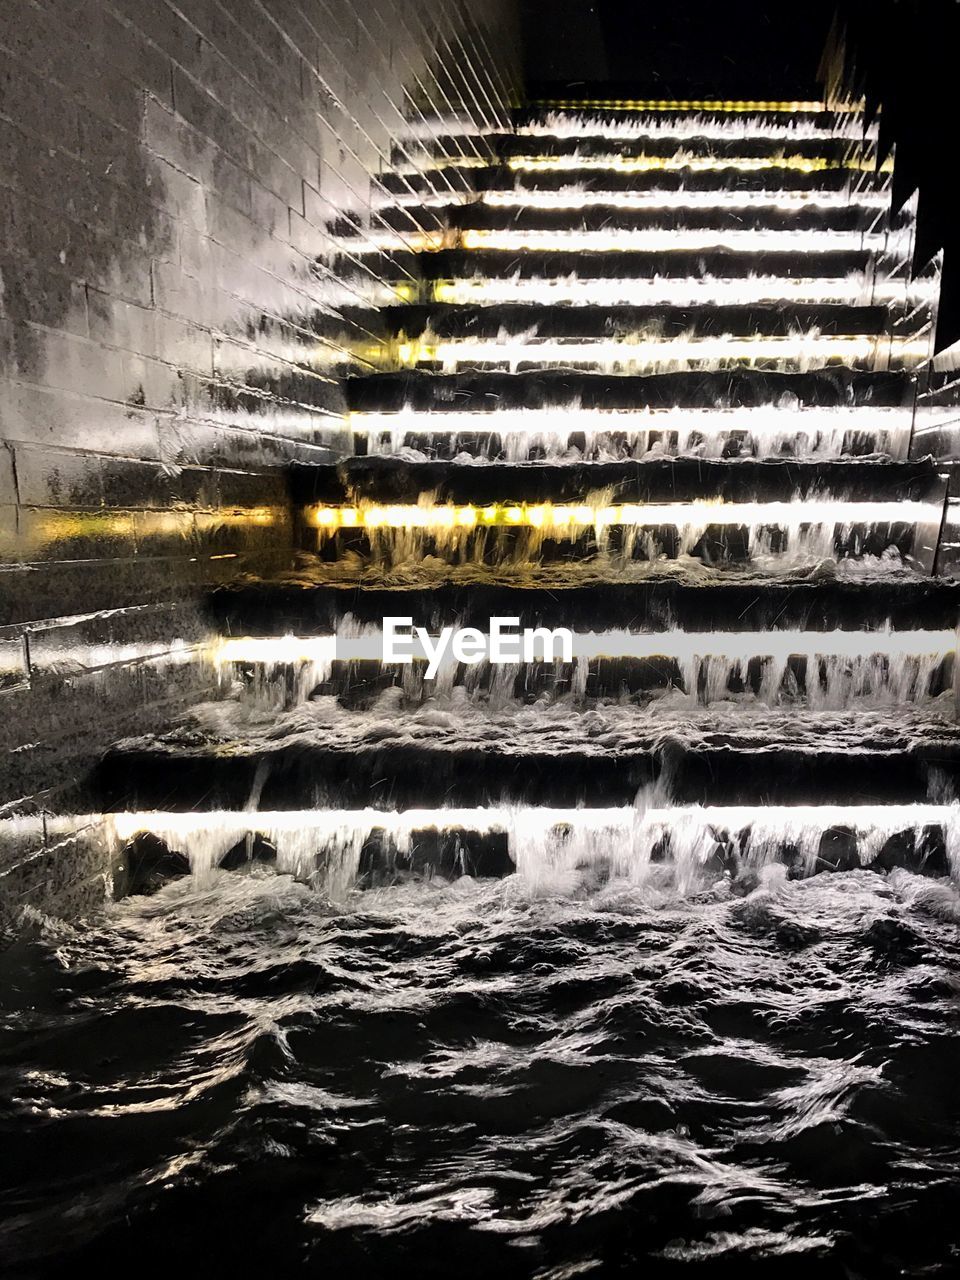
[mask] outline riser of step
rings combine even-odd
[[[787,397],[791,403],[814,407],[868,406],[889,407],[912,405],[916,383],[905,372],[869,373],[839,368],[805,373],[771,372],[752,369],[694,372],[689,371],[641,376],[599,374],[558,370],[538,370],[512,374],[501,372],[467,372],[441,378],[418,370],[351,377],[345,390],[352,410],[386,412],[409,408],[420,412],[532,408],[575,403],[590,409],[705,408],[775,405]]]
[[[677,690],[704,707],[749,695],[771,708],[786,702],[802,710],[829,711],[861,702],[924,704],[954,690],[954,654],[900,659],[872,655],[869,638],[858,655],[791,656],[785,660],[763,656],[771,644],[762,635],[746,638],[738,657],[709,656],[709,639],[701,645],[707,656],[584,659],[573,663],[548,661],[503,665],[486,661],[473,665],[445,663],[445,669],[432,677],[422,657],[410,666],[373,660],[345,660],[319,663],[286,661],[283,656],[292,646],[287,637],[257,644],[242,639],[224,644],[220,671],[244,685],[244,696],[260,706],[289,709],[320,697],[335,697],[348,710],[375,710],[385,694],[402,689],[404,704],[413,707],[433,701],[440,685],[444,696],[513,701],[520,707],[540,700],[570,697],[579,706],[610,698],[644,704]],[[691,638],[668,639],[661,647],[685,649]],[[835,641],[825,638],[818,643],[831,651]],[[273,651],[279,660],[255,656]],[[338,649],[350,649],[350,640],[341,640]],[[811,643],[805,634],[796,647]],[[956,644],[955,632],[949,632],[951,646]],[[304,651],[309,651],[309,640],[301,640]]]
[[[690,458],[618,462],[497,464],[495,468],[438,461],[411,462],[391,457],[348,458],[336,466],[295,465],[290,472],[290,494],[296,503],[342,504],[363,500],[385,503],[416,503],[419,494],[430,494],[432,504],[451,503],[484,506],[506,503],[576,502],[592,491],[609,491],[611,503],[633,502],[667,504],[696,499],[718,499],[724,502],[799,502],[828,493],[835,498],[855,502],[926,502],[942,506],[947,488],[934,459],[895,462],[848,459],[832,461],[768,460],[713,460]]]
[[[616,334],[651,333],[662,339],[712,336],[789,338],[800,332],[815,330],[821,335],[878,336],[887,331],[888,312],[881,306],[806,305],[746,306],[729,305],[704,307],[642,306],[571,307],[530,304],[502,304],[483,307],[435,304],[387,308],[383,320],[395,332],[402,332],[409,338],[418,338],[428,330],[439,338],[477,338],[509,340],[508,334],[525,335],[535,331],[536,339],[557,338],[609,340]]]
[[[696,251],[683,249],[647,251],[641,248],[624,251],[610,249],[594,251],[540,250],[534,246],[505,250],[489,248],[443,249],[421,254],[397,252],[369,254],[360,245],[353,260],[339,263],[347,276],[365,264],[380,277],[396,284],[409,284],[409,279],[438,280],[468,279],[475,275],[504,279],[556,278],[565,277],[604,280],[653,280],[661,277],[678,281],[709,277],[730,280],[755,276],[792,280],[840,280],[852,276],[863,277],[871,267],[872,253],[854,246],[841,250],[793,251],[789,245],[777,252],[714,248],[708,245]]]
[[[899,460],[908,457],[912,419],[893,410],[885,421],[880,410],[866,414],[858,425],[847,425],[837,410],[833,421],[786,413],[779,420],[768,415],[764,420],[715,416],[706,421],[676,416],[653,421],[638,414],[598,415],[560,408],[554,414],[532,411],[482,415],[430,415],[425,418],[410,414],[354,415],[351,419],[354,455],[389,455],[406,446],[433,460],[453,461],[465,454],[470,458],[513,463],[580,459],[587,461],[695,456],[710,458],[853,458],[879,455]],[[925,448],[914,448],[914,457],[924,456]]]
[[[882,232],[882,220],[877,209],[859,205],[819,205],[812,201],[793,208],[779,208],[775,203],[738,207],[623,208],[615,200],[606,206],[592,203],[584,208],[509,207],[474,201],[434,207],[427,215],[433,225],[440,216],[445,225],[461,230],[595,231],[698,231],[772,233],[859,235]],[[415,212],[421,225],[424,220],[420,210],[405,205],[399,208],[385,207],[380,215],[383,222],[406,232],[411,226],[411,213]]]
[[[771,168],[754,171],[730,169],[657,169],[644,172],[619,172],[614,168],[567,168],[551,171],[521,172],[495,162],[483,167],[448,165],[442,169],[406,174],[384,174],[379,181],[385,193],[428,192],[462,188],[475,191],[513,189],[524,190],[545,190],[576,189],[606,191],[726,191],[735,182],[737,189],[761,192],[805,192],[857,190],[861,184],[873,187],[886,183],[886,176],[838,168],[812,172],[783,168]]]
[[[686,137],[655,137],[605,136],[598,132],[591,133],[588,126],[584,133],[569,137],[546,134],[496,135],[489,140],[502,164],[517,159],[584,156],[605,159],[659,158],[669,160],[723,159],[753,161],[790,159],[800,157],[815,162],[822,161],[825,166],[843,165],[849,160],[854,166],[864,148],[853,139],[842,137],[709,137],[693,135]]]
[[[928,741],[909,750],[890,748],[889,732],[878,731],[876,740],[812,751],[769,740],[738,748],[731,733],[716,733],[717,746],[686,751],[678,742],[660,749],[655,718],[630,749],[606,749],[601,745],[579,746],[572,735],[568,750],[537,749],[537,734],[528,751],[500,750],[492,743],[443,747],[428,740],[402,744],[380,743],[348,749],[320,745],[299,734],[295,745],[257,751],[235,744],[230,753],[171,748],[142,749],[121,744],[106,756],[87,783],[87,798],[94,809],[145,810],[244,809],[255,794],[262,809],[307,809],[327,806],[405,808],[432,807],[440,797],[451,806],[479,806],[509,802],[539,805],[632,805],[639,789],[667,776],[673,803],[741,805],[789,804],[922,803],[941,772],[955,769],[960,761],[960,740]]]
[[[631,210],[610,206],[595,206],[581,210],[575,209],[501,208],[479,203],[448,207],[445,213],[448,225],[463,230],[591,231],[595,232],[675,230],[730,232],[800,234],[842,234],[854,237],[877,229],[877,211],[855,206],[837,208],[819,207],[814,204],[792,210],[774,208],[720,209]],[[395,211],[391,217],[402,216],[402,211]]]
[[[284,814],[265,814],[257,830],[255,817],[245,833],[237,815],[226,815],[223,830],[163,829],[171,815],[155,816],[163,841],[150,831],[150,815],[143,815],[145,830],[125,846],[114,873],[115,897],[154,892],[164,883],[192,872],[205,888],[216,874],[270,865],[336,896],[352,889],[380,888],[418,878],[502,878],[515,874],[528,881],[567,879],[595,888],[613,878],[669,884],[671,877],[693,876],[700,886],[728,877],[741,894],[756,888],[764,867],[781,863],[791,878],[868,868],[882,874],[898,867],[937,878],[950,873],[953,817],[934,805],[920,810],[892,807],[879,829],[850,809],[851,824],[828,829],[810,811],[809,828],[792,832],[789,816],[774,808],[752,824],[736,813],[737,827],[721,825],[728,810],[717,810],[715,823],[691,829],[687,812],[682,810],[680,836],[670,830],[669,813],[644,828],[616,810],[608,815],[609,829],[577,828],[583,812],[530,809],[504,819],[505,830],[489,830],[489,816],[479,812],[473,828],[469,809],[445,819],[442,809],[423,815],[398,836],[389,818],[378,827],[375,818],[363,812],[335,811],[343,829],[329,832],[320,822],[312,839],[308,828],[290,839]],[[891,832],[894,812],[902,816],[903,830]],[[524,844],[526,832],[535,828],[539,839]],[[279,819],[283,823],[279,832],[269,825]],[[224,854],[221,848],[240,837]]]
[[[490,617],[518,617],[521,627],[566,626],[575,631],[632,630],[736,631],[761,633],[768,629],[869,631],[889,627],[895,630],[938,630],[955,627],[960,619],[960,582],[938,579],[854,581],[757,580],[749,583],[700,584],[693,586],[667,578],[644,584],[602,584],[558,590],[477,585],[387,590],[339,586],[307,586],[294,582],[244,584],[216,591],[207,602],[211,621],[224,635],[255,636],[332,634],[347,613],[361,624],[380,624],[385,616],[407,616],[432,630],[451,623],[488,629]]]
[[[622,98],[616,86],[604,86],[610,96],[603,99],[579,98],[536,100],[516,109],[512,118],[518,134],[531,127],[544,127],[545,122],[557,120],[574,125],[586,120],[639,129],[650,127],[658,128],[687,127],[692,123],[706,122],[734,131],[749,131],[754,125],[785,128],[794,123],[799,129],[807,126],[829,131],[841,129],[863,129],[866,122],[863,110],[831,111],[822,103],[785,102],[772,105],[763,102],[710,100],[670,101],[634,100],[625,85]]]

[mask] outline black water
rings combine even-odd
[[[687,899],[625,884],[532,891],[515,876],[501,882],[412,883],[358,895],[339,909],[285,876],[222,874],[210,890],[172,884],[156,898],[128,899],[76,931],[60,924],[0,959],[0,1271],[10,1278],[73,1276],[81,1266],[142,1274],[523,1277],[732,1275],[860,1280],[957,1274],[959,1239],[955,1218],[960,1168],[960,895],[949,882],[865,871],[770,884],[743,898],[722,881]]]

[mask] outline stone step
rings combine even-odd
[[[535,341],[551,338],[610,341],[613,336],[643,334],[665,341],[716,336],[762,340],[767,337],[788,339],[793,335],[814,331],[821,336],[880,336],[887,330],[888,316],[886,307],[825,304],[673,306],[616,305],[576,307],[521,303],[486,306],[454,305],[439,303],[385,307],[383,317],[388,326],[412,341],[427,333],[441,339],[497,339],[508,344],[512,335],[535,335]]]
[[[860,174],[840,167],[806,172],[803,167],[784,167],[756,169],[702,168],[619,170],[607,164],[574,166],[574,158],[567,157],[571,167],[522,171],[491,159],[490,163],[478,163],[471,158],[460,161],[455,157],[439,167],[384,174],[379,181],[384,193],[430,192],[446,188],[448,181],[467,190],[483,191],[513,188],[535,190],[582,189],[586,190],[671,192],[683,189],[695,192],[738,190],[770,193],[785,192],[845,192],[861,185],[884,188],[889,180],[887,175]]]
[[[456,281],[479,277],[508,280],[575,278],[579,280],[629,281],[647,282],[666,280],[686,283],[687,287],[699,279],[745,281],[755,278],[777,280],[785,287],[792,281],[822,281],[833,297],[838,294],[840,281],[853,279],[858,286],[872,283],[873,252],[852,243],[842,248],[815,245],[804,250],[784,239],[776,252],[758,246],[752,251],[746,246],[724,248],[704,242],[700,248],[644,248],[639,243],[623,248],[595,243],[593,251],[584,242],[577,245],[559,240],[547,250],[529,241],[519,249],[477,243],[473,248],[439,248],[430,252],[406,252],[398,241],[393,252],[373,251],[366,241],[357,241],[348,262],[345,258],[339,265],[347,275],[366,269],[404,290],[412,290],[412,281]]]
[[[941,508],[946,490],[937,462],[931,458],[906,461],[843,459],[825,461],[685,458],[621,462],[500,464],[489,466],[443,461],[416,461],[387,457],[354,457],[329,465],[294,464],[289,471],[289,491],[295,503],[348,504],[352,502],[415,503],[425,493],[436,506],[448,503],[481,506],[511,503],[570,503],[584,500],[589,493],[603,490],[609,503],[667,504],[714,500],[720,503],[814,502],[828,492],[836,502],[894,504],[929,504]]]
[[[494,402],[488,412],[457,409],[456,402],[445,410],[350,413],[348,422],[356,454],[391,455],[410,448],[433,460],[451,460],[466,456],[491,462],[600,461],[685,456],[719,459],[740,457],[821,459],[878,455],[901,460],[908,455],[913,427],[913,412],[908,408],[804,408],[783,407],[727,409],[598,410],[564,406],[536,409],[496,409]]]
[[[709,248],[711,234],[720,238],[735,232],[744,243],[748,234],[755,237],[757,250],[765,249],[768,236],[803,236],[801,246],[816,250],[818,240],[824,241],[820,251],[832,248],[835,237],[838,248],[882,245],[882,222],[875,209],[856,205],[833,207],[809,203],[787,210],[773,205],[736,208],[699,209],[694,205],[672,209],[634,209],[618,207],[616,203],[580,208],[500,207],[481,201],[449,207],[445,212],[447,224],[464,232],[472,230],[591,233],[631,232],[655,239],[658,233],[678,233],[678,242],[685,245],[684,236],[700,237]]]
[[[709,707],[617,706],[578,710],[567,701],[503,711],[455,701],[446,709],[432,703],[404,714],[396,707],[351,712],[323,698],[282,713],[260,712],[260,722],[239,708],[231,725],[230,708],[159,738],[125,739],[108,752],[87,781],[87,798],[92,809],[245,809],[253,796],[263,809],[312,809],[326,806],[404,808],[436,805],[467,806],[496,804],[629,805],[640,789],[660,781],[675,803],[742,805],[787,804],[919,803],[936,793],[960,761],[960,734],[949,707],[935,713],[922,705],[876,710],[805,714],[794,706],[744,716],[741,708],[719,714]]]
[[[788,404],[806,407],[911,407],[915,396],[915,380],[904,371],[870,372],[840,368],[815,370],[803,373],[737,368],[728,370],[684,371],[658,374],[626,376],[581,371],[538,369],[516,373],[467,371],[445,377],[414,370],[355,376],[348,381],[346,391],[351,410],[393,412],[403,409],[426,412],[504,409],[528,409],[575,404],[590,409],[625,409],[710,408]]]
[[[287,578],[260,582],[243,581],[214,591],[207,603],[211,623],[225,636],[321,635],[334,633],[346,614],[362,625],[379,624],[384,616],[409,616],[419,625],[435,629],[453,622],[486,630],[491,617],[518,617],[521,627],[565,626],[580,632],[608,630],[763,633],[770,630],[868,632],[954,629],[960,619],[960,582],[941,578],[890,575],[867,580],[843,579],[830,572],[819,577],[688,583],[667,575],[642,583],[604,583],[547,590],[531,587],[484,583],[383,589],[340,585],[319,585],[293,571]]]

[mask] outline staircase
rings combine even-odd
[[[111,812],[121,857],[120,891],[143,891],[170,875],[271,862],[335,895],[416,875],[519,875],[534,885],[591,886],[612,876],[688,889],[723,875],[748,888],[774,864],[793,875],[870,865],[948,873],[960,855],[953,777],[960,754],[953,687],[958,585],[934,574],[948,480],[912,446],[916,387],[931,348],[936,283],[911,277],[911,214],[891,211],[891,177],[860,110],[809,103],[654,104],[531,109],[508,136],[453,140],[441,150],[475,195],[450,206],[423,175],[395,174],[390,236],[375,250],[361,240],[349,252],[392,274],[399,300],[382,314],[388,333],[371,371],[348,380],[353,453],[338,466],[299,468],[291,479],[301,553],[291,574],[220,591],[212,605],[222,639],[215,656],[229,694],[168,735],[118,744],[91,781],[91,805]],[[383,618],[403,617],[437,635],[447,625],[489,631],[492,616],[573,633],[571,654],[505,663],[444,661],[430,680],[423,661],[383,662]]]

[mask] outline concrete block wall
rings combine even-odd
[[[201,638],[198,605],[208,587],[243,572],[266,573],[288,562],[292,537],[283,468],[292,461],[327,460],[342,443],[340,376],[376,349],[376,306],[392,296],[369,245],[389,223],[405,236],[421,229],[420,215],[387,211],[383,180],[401,167],[422,184],[456,182],[429,169],[438,150],[450,148],[448,118],[463,118],[480,131],[502,124],[518,91],[519,50],[512,0],[334,0],[20,0],[0,7],[0,718],[0,815],[49,801],[91,754],[134,721],[149,729],[170,710],[163,696],[168,684],[135,672],[105,680],[75,655],[106,651],[87,643],[53,664],[37,663],[54,636],[76,636],[77,617],[114,611],[90,622],[127,656]],[[189,679],[169,681],[171,705],[191,695]],[[57,716],[71,725],[66,755]],[[337,238],[346,225],[353,250]],[[208,678],[198,667],[196,693]]]

